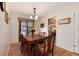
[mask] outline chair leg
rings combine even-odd
[[[22,46],[21,48],[21,53],[24,57],[25,56],[25,52],[26,53],[24,48]]]
[[[53,53],[52,51],[52,55],[53,57]]]
[[[20,46],[21,52],[22,55],[23,53],[22,46],[21,48]]]
[[[32,55],[34,55],[35,57],[36,53],[36,49],[34,45],[32,47]]]
[[[53,43],[52,52],[52,56],[54,56],[54,47],[55,47]]]

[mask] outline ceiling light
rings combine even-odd
[[[38,19],[38,15],[36,13],[36,8],[33,8],[34,11],[34,15],[29,17],[31,18],[29,19],[37,20]]]

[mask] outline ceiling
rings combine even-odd
[[[11,12],[15,12],[23,14],[27,16],[33,15],[33,8],[36,8],[36,14],[38,14],[38,16],[42,18],[42,17],[46,17],[48,15],[52,13],[56,13],[54,12],[61,10],[65,7],[69,8],[67,7],[72,8],[74,6],[72,5],[77,6],[79,5],[79,3],[74,2],[76,3],[68,2],[70,3],[65,2],[61,3],[63,2],[7,2],[7,6],[8,6]]]

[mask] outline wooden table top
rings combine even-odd
[[[36,35],[28,35],[23,37],[29,42],[33,42],[42,38],[44,38],[42,36],[38,35],[34,34]]]

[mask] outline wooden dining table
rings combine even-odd
[[[33,34],[35,35],[25,35],[24,38],[26,39],[27,43],[28,51],[28,55],[32,55],[31,50],[31,45],[35,43],[35,41],[40,40],[38,39],[44,38],[44,37],[37,34]]]

